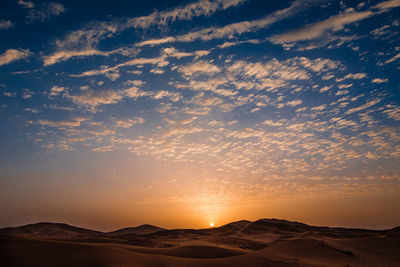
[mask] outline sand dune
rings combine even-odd
[[[33,224],[19,227],[0,229],[0,266],[400,266],[400,233],[399,228],[379,231],[356,229],[321,227],[312,226],[300,223],[274,219],[264,219],[253,222],[247,221],[234,222],[217,228],[199,229],[177,229],[169,230],[150,225],[126,228],[107,233],[71,226],[66,224],[44,223]]]
[[[108,236],[112,236],[116,237],[121,236],[136,234],[137,235],[145,234],[149,234],[164,230],[166,230],[166,229],[151,225],[146,224],[135,227],[130,227],[121,229],[111,232],[107,233]]]

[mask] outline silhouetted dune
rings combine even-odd
[[[242,230],[243,233],[250,234],[256,234],[262,232],[267,232],[278,231],[278,233],[285,232],[294,232],[298,233],[301,232],[308,231],[311,227],[305,224],[296,222],[292,222],[284,220],[270,219],[260,219],[250,224]]]
[[[216,228],[214,228],[216,232],[220,233],[221,234],[231,234],[236,233],[241,230],[248,226],[249,225],[253,223],[251,222],[246,220],[242,220],[240,221],[229,223],[220,227]]]
[[[0,229],[0,266],[195,266],[356,266],[400,266],[400,227],[387,230],[372,230],[311,226],[303,223],[272,219],[262,219],[254,222],[244,221],[229,223],[220,227],[201,229],[175,229],[169,230],[151,225],[124,228],[113,232],[105,233],[58,223],[41,223]]]
[[[107,233],[108,236],[117,237],[127,235],[133,235],[131,234],[138,235],[142,235],[154,233],[162,230],[166,230],[166,229],[151,225],[147,224],[146,224],[135,227],[130,227],[121,229]]]
[[[10,236],[30,238],[57,239],[63,239],[86,238],[90,238],[103,236],[102,232],[71,226],[67,224],[63,223],[56,223],[40,222],[42,223],[31,224],[23,226],[17,227],[11,227],[0,229],[0,235],[5,235]]]

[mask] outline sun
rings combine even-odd
[[[212,222],[210,222],[210,227],[214,227],[214,223]]]

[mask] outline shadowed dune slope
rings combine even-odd
[[[23,226],[17,227],[11,227],[0,229],[0,235],[4,235],[17,237],[38,238],[54,239],[87,238],[91,238],[103,236],[102,232],[81,228],[62,223],[56,223],[40,222],[42,223],[31,224]]]
[[[400,266],[400,232],[398,227],[388,230],[375,231],[371,230],[323,227],[312,226],[297,222],[273,219],[263,219],[254,222],[246,221],[233,222],[220,227],[203,229],[177,229],[169,230],[150,225],[126,228],[107,233],[56,223],[41,223],[0,229],[0,266],[271,266]]]
[[[166,230],[166,229],[151,225],[147,224],[146,224],[135,227],[129,227],[121,229],[107,233],[108,236],[117,237],[134,234],[139,235],[149,234],[164,230]]]

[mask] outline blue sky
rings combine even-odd
[[[109,195],[123,195],[132,202],[155,207],[160,203],[187,203],[200,209],[210,219],[241,217],[235,215],[223,216],[224,210],[235,210],[240,203],[258,203],[268,200],[277,201],[320,198],[367,197],[386,194],[399,196],[400,122],[399,92],[400,32],[400,1],[325,1],[321,0],[269,1],[244,0],[148,1],[135,3],[126,1],[2,1],[0,12],[0,100],[0,166],[3,177],[0,182],[4,198],[17,210],[29,204],[39,215],[15,216],[1,223],[7,224],[49,217],[56,208],[74,205],[67,195],[75,191],[76,198],[88,203],[96,202],[102,191],[109,189]],[[38,198],[51,199],[54,193],[64,197],[43,213],[43,204]],[[399,219],[389,216],[383,224],[397,223]],[[126,200],[108,201],[111,209]],[[258,211],[246,216],[265,216]],[[88,211],[95,213],[93,206],[88,204]],[[142,214],[139,218],[150,219]]]

